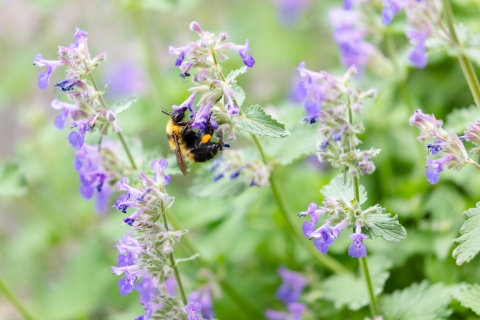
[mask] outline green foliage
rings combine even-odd
[[[346,274],[334,275],[326,279],[321,285],[322,290],[324,291],[325,299],[332,301],[337,309],[347,306],[351,310],[357,310],[369,303],[369,298],[368,291],[364,277],[359,270],[358,275]],[[373,282],[374,293],[377,295],[381,293],[384,285],[389,276],[389,272],[387,270],[391,267],[391,263],[387,260],[380,257],[369,257],[369,265],[370,273],[375,275],[372,280]]]
[[[236,70],[231,71],[226,78],[226,82],[230,82],[235,81],[238,76],[247,72],[247,70],[248,70],[246,66],[242,66],[242,67]]]
[[[480,202],[477,202],[476,208],[472,208],[466,211],[462,214],[465,220],[466,220],[460,230],[461,236],[454,240],[454,244],[458,245],[453,252],[452,256],[455,258],[458,265],[461,265],[466,262],[470,262],[478,253],[480,250],[479,244],[480,242]]]
[[[287,136],[291,133],[286,129],[285,130],[285,125],[279,122],[266,113],[259,105],[252,105],[245,110],[244,116],[240,118],[236,124],[238,127],[240,132],[247,132],[255,135],[266,136],[276,138],[282,138]]]
[[[371,213],[373,214],[366,214],[364,220],[367,227],[363,230],[367,236],[368,235],[371,240],[377,237],[382,237],[384,240],[389,241],[398,242],[404,239],[407,235],[405,228],[399,224],[397,214],[392,218],[390,214],[384,213]],[[386,210],[382,209],[383,212]]]
[[[455,109],[447,115],[446,122],[444,128],[448,130],[452,130],[458,134],[462,134],[468,127],[468,123],[474,123],[479,116],[480,118],[480,109],[475,105],[471,105],[467,107]]]
[[[478,315],[480,316],[480,284],[468,284],[461,287],[458,291],[454,291],[453,297],[461,303],[461,305],[474,311]]]
[[[329,184],[323,187],[320,192],[322,193],[325,198],[329,197],[333,197],[344,201],[348,203],[354,198],[354,191],[351,179],[347,178],[347,180],[344,174],[340,174],[335,177],[331,180]],[[367,193],[364,187],[360,184],[360,204],[363,204],[367,199]]]
[[[134,95],[131,95],[119,101],[113,105],[112,105],[111,109],[116,113],[114,114],[118,114],[122,113],[131,107],[133,104],[134,103],[138,101],[138,97]]]
[[[27,190],[27,183],[24,175],[19,165],[16,163],[9,161],[0,163],[0,197],[8,197],[21,196],[25,194]]]
[[[238,107],[240,107],[242,106],[244,101],[245,101],[246,95],[244,90],[239,85],[235,84],[233,85],[232,86],[233,90],[237,93],[236,101],[238,105]]]
[[[446,287],[440,283],[429,285],[426,280],[419,284],[414,284],[404,290],[396,291],[389,295],[384,297],[380,302],[382,314],[384,315],[385,320],[406,320],[415,319],[430,320],[445,319],[451,314],[451,310],[447,309],[451,299],[450,295]]]

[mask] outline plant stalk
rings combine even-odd
[[[0,274],[0,290],[11,303],[23,317],[24,319],[29,320],[36,320],[36,318],[31,315],[27,310],[20,302],[13,293],[7,286]]]
[[[461,50],[459,50],[458,59],[463,73],[473,97],[476,104],[480,109],[480,84],[479,82],[472,64],[468,58],[464,54]],[[451,38],[455,44],[457,44],[460,49],[461,45],[456,34],[454,24],[454,20],[452,8],[449,0],[442,0],[445,15]]]

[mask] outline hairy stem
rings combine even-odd
[[[469,158],[466,160],[466,162],[471,164],[473,165],[478,169],[480,169],[480,164],[479,164],[473,160]]]
[[[369,295],[369,302],[370,312],[373,320],[377,316],[375,315],[379,314],[377,301],[374,293],[373,286],[371,278],[368,267],[366,255],[365,257],[359,259],[361,268],[366,282]],[[358,176],[352,176],[352,183],[354,190],[354,196],[359,205],[360,203],[360,196],[359,187],[360,185]],[[348,103],[349,121],[352,126],[353,124],[353,116],[349,101]],[[349,141],[350,150],[353,150],[354,148],[353,144]]]
[[[124,140],[123,136],[121,132],[117,132],[117,134],[126,153],[130,163],[132,167],[132,169],[137,169],[137,168],[134,161],[129,149]],[[90,70],[87,72],[90,80],[96,92],[99,92],[98,87],[92,74]],[[101,94],[99,94],[99,100],[103,108],[107,109],[108,111],[108,108]],[[84,62],[86,69],[87,67],[85,60]]]
[[[255,319],[259,319],[263,318],[263,313],[256,308],[249,300],[245,298],[235,290],[235,286],[231,285],[226,279],[218,277],[217,273],[215,272],[216,268],[215,265],[211,264],[205,260],[199,255],[195,260],[200,266],[206,269],[211,270],[214,277],[217,282],[222,288],[223,292],[225,292],[236,305],[237,305],[238,309],[250,316],[250,318]],[[189,237],[188,234],[183,234],[181,244],[192,254],[199,252],[194,244]],[[176,230],[184,230],[179,221],[170,213],[169,213],[170,221]]]
[[[169,258],[171,263],[171,265],[174,271],[175,277],[180,293],[184,305],[187,305],[187,300],[179,272],[177,266],[176,262],[173,253],[173,252],[169,254]],[[165,229],[168,231],[169,230],[166,216],[166,212],[164,211],[162,215]]]
[[[480,84],[477,77],[472,64],[469,59],[465,56],[461,50],[459,50],[458,59],[463,73],[476,104],[480,109]],[[455,31],[454,25],[454,21],[453,12],[449,0],[442,0],[443,4],[444,12],[447,22],[450,33],[451,38],[456,45],[460,48],[461,46]]]
[[[13,293],[7,286],[0,274],[0,290],[11,303],[23,317],[24,318],[28,320],[35,320],[36,318],[31,315],[27,310],[20,302]]]

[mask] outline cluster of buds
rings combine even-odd
[[[375,168],[374,164],[369,160],[379,153],[379,149],[361,150],[354,148],[362,142],[356,136],[364,131],[363,123],[352,124],[352,112],[360,113],[362,104],[365,99],[374,97],[376,93],[375,88],[364,91],[360,88],[351,89],[348,84],[357,71],[354,66],[350,67],[343,77],[335,77],[324,71],[316,72],[306,69],[303,61],[297,69],[302,79],[299,83],[296,92],[297,98],[305,103],[306,115],[303,120],[312,124],[318,121],[320,125],[319,131],[322,137],[318,142],[317,147],[319,161],[328,161],[334,167],[342,168],[352,176],[358,176],[362,174],[371,174]]]
[[[273,169],[271,164],[266,165],[258,159],[248,159],[248,155],[252,154],[254,153],[249,153],[244,150],[225,150],[220,157],[215,160],[212,165],[210,170],[214,175],[213,179],[215,182],[222,178],[227,177],[231,180],[239,178],[243,179],[248,186],[269,186],[269,177],[272,170]]]
[[[187,231],[173,231],[157,221],[173,203],[174,199],[166,193],[165,187],[170,181],[170,177],[164,173],[169,163],[164,159],[152,161],[151,166],[154,172],[153,180],[141,172],[138,179],[142,184],[143,188],[136,188],[127,184],[126,178],[122,179],[118,184],[120,190],[126,192],[119,197],[113,207],[125,213],[130,207],[136,210],[123,221],[132,227],[132,233],[128,233],[120,240],[117,246],[119,253],[117,266],[113,266],[112,270],[116,275],[123,276],[118,282],[121,295],[123,296],[131,292],[135,288],[142,293],[140,301],[146,309],[142,319],[147,319],[151,316],[164,316],[168,314],[171,318],[165,317],[161,319],[169,319],[184,313],[182,305],[177,300],[162,293],[162,289],[167,279],[173,275],[172,266],[167,263],[167,258],[173,251],[173,244],[180,241],[181,236]],[[143,293],[148,291],[148,295]]]
[[[412,115],[409,120],[410,125],[417,126],[420,130],[420,135],[416,138],[422,142],[428,139],[433,139],[432,143],[427,145],[428,151],[434,155],[440,154],[444,157],[432,160],[427,157],[426,175],[427,179],[432,185],[439,181],[439,176],[443,168],[452,168],[459,170],[464,167],[467,163],[472,162],[467,153],[462,141],[466,137],[459,137],[452,131],[448,132],[442,128],[443,122],[436,119],[434,115],[425,114],[420,110],[416,110]],[[475,133],[474,126],[471,125],[470,129],[465,132],[465,136],[470,139],[474,139]],[[478,130],[476,134],[478,135]]]
[[[363,258],[366,254],[366,248],[362,241],[369,237],[362,233],[362,228],[368,227],[368,223],[365,217],[370,214],[383,213],[383,209],[378,204],[362,211],[359,203],[355,200],[348,202],[332,197],[327,197],[320,208],[315,202],[310,203],[307,210],[298,214],[299,217],[310,216],[310,222],[306,221],[302,227],[304,235],[309,239],[315,238],[314,243],[315,247],[323,254],[327,253],[330,245],[333,244],[334,240],[339,237],[341,231],[345,229],[354,228],[355,232],[350,235],[353,241],[348,250],[349,257],[357,258]],[[321,216],[326,216],[327,218],[321,226],[317,228],[317,224]]]
[[[116,121],[116,113],[112,110],[107,110],[106,106],[102,103],[101,96],[105,93],[106,89],[101,92],[89,78],[90,74],[100,63],[106,59],[106,52],[101,53],[92,59],[88,50],[87,37],[87,32],[80,30],[78,27],[74,35],[76,41],[67,47],[59,46],[58,56],[58,60],[45,60],[41,54],[37,54],[33,63],[34,65],[47,68],[45,72],[41,71],[38,81],[39,88],[43,90],[48,88],[51,75],[59,66],[66,66],[66,79],[54,84],[54,88],[60,89],[73,103],[62,102],[56,99],[51,104],[53,108],[61,111],[54,121],[55,126],[59,129],[63,129],[67,120],[70,120],[70,124],[71,128],[77,128],[77,131],[72,131],[68,138],[71,145],[76,149],[81,148],[84,142],[84,136],[87,131],[91,131],[96,126],[101,127],[104,135],[107,127],[111,124],[116,132],[121,130]]]
[[[423,69],[426,65],[428,61],[426,53],[426,47],[425,43],[428,38],[436,37],[449,43],[449,37],[442,28],[437,28],[440,20],[442,5],[440,0],[383,0],[384,6],[382,13],[382,23],[387,26],[392,22],[396,14],[402,10],[405,10],[409,26],[406,31],[406,35],[411,42],[412,46],[408,53],[410,62],[415,68]]]
[[[236,101],[238,94],[235,84],[237,75],[244,73],[247,69],[240,69],[224,77],[219,63],[229,58],[224,54],[224,50],[232,50],[238,53],[247,67],[253,67],[255,60],[249,53],[249,42],[247,38],[245,45],[238,45],[224,41],[229,37],[225,31],[216,36],[212,33],[203,30],[197,22],[190,23],[190,29],[198,34],[200,38],[197,42],[190,42],[186,46],[177,48],[169,46],[169,53],[178,55],[175,65],[181,68],[180,77],[185,78],[190,76],[195,86],[189,89],[191,96],[179,106],[172,106],[173,110],[185,107],[191,112],[190,116],[191,120],[189,126],[193,129],[199,129],[200,134],[208,124],[216,131],[220,126],[222,133],[228,133],[229,140],[235,140],[235,118],[240,114],[240,109]],[[195,67],[199,71],[192,76],[192,71]],[[195,108],[195,100],[199,96],[197,104],[198,108]]]
[[[301,320],[306,309],[305,305],[299,302],[298,301],[307,283],[307,279],[299,273],[287,269],[283,267],[279,267],[278,272],[283,282],[276,292],[275,297],[284,303],[288,311],[286,312],[269,309],[265,310],[265,317],[270,320],[288,319],[295,320]]]

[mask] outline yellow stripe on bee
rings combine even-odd
[[[202,143],[205,144],[210,141],[211,137],[211,135],[209,134],[205,134],[202,138]]]

